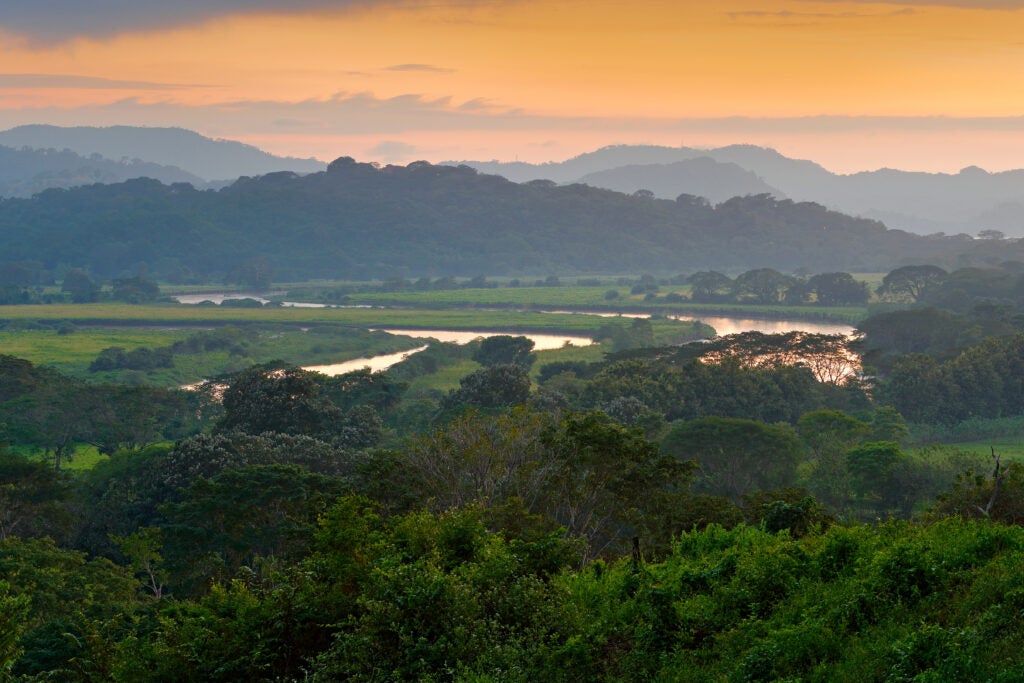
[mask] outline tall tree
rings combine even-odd
[[[766,305],[776,304],[780,302],[786,289],[795,281],[792,277],[770,268],[761,268],[744,272],[735,279],[734,288],[739,296],[751,296],[755,303]]]
[[[786,426],[770,425],[751,420],[716,417],[707,417],[678,425],[669,432],[662,444],[662,451],[683,460],[694,460],[701,469],[695,481],[701,490],[739,501],[744,493],[756,490],[775,489],[793,485],[796,477],[796,467],[801,455],[801,444],[792,428]]]
[[[919,302],[929,288],[939,285],[948,277],[947,271],[937,266],[931,265],[911,265],[897,268],[886,275],[877,291],[879,296],[897,300],[908,300],[912,302]]]
[[[483,365],[489,367],[506,364],[517,365],[529,369],[537,358],[531,354],[535,344],[532,340],[524,336],[496,335],[481,340],[478,350],[473,354],[473,359]]]

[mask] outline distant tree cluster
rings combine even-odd
[[[798,304],[812,303],[824,306],[864,306],[870,298],[870,292],[866,283],[856,280],[849,273],[839,272],[818,274],[805,279],[785,274],[770,268],[762,268],[744,272],[733,279],[717,271],[700,271],[687,277],[685,282],[691,286],[691,298],[694,302],[707,303],[751,303],[759,305]]]
[[[224,281],[262,289],[272,280],[307,280],[311,278],[386,279],[397,288],[445,287],[435,278],[455,276],[480,279],[479,286],[489,286],[480,273],[536,278],[541,285],[558,284],[558,274],[637,271],[676,272],[706,268],[734,271],[760,264],[787,271],[802,267],[824,272],[877,270],[909,258],[952,258],[966,248],[962,240],[888,230],[881,223],[849,217],[815,204],[778,200],[766,195],[738,197],[713,206],[703,202],[658,200],[579,185],[518,184],[465,167],[438,166],[422,163],[381,168],[344,158],[334,161],[325,172],[302,175],[284,172],[239,180],[220,191],[197,190],[183,183],[168,185],[142,178],[114,184],[45,191],[30,199],[8,199],[0,204],[0,252],[9,263],[34,264],[37,272],[73,267],[97,281],[138,275],[171,282]],[[771,298],[770,283],[749,282],[746,296]],[[89,299],[89,288],[76,286],[77,297]]]

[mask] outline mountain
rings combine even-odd
[[[189,183],[200,187],[206,184],[204,180],[179,168],[140,161],[114,161],[95,154],[85,157],[68,150],[16,149],[0,146],[0,197],[28,197],[49,188],[66,188],[97,183],[115,183],[138,177],[154,178],[166,184]]]
[[[1024,169],[993,173],[971,166],[955,174],[913,172],[887,169],[845,175],[832,173],[812,161],[791,159],[773,150],[750,145],[737,145],[707,150],[645,146],[611,146],[558,163],[535,164],[464,161],[460,163],[488,173],[497,173],[520,182],[545,177],[560,183],[587,182],[597,186],[624,189],[630,186],[626,179],[641,178],[658,197],[673,198],[681,193],[721,196],[735,190],[727,177],[716,181],[678,173],[677,165],[703,156],[720,164],[733,164],[756,175],[767,186],[796,201],[814,201],[844,213],[884,221],[888,226],[923,234],[938,232],[974,234],[984,229],[998,229],[1013,237],[1024,237]],[[708,190],[706,185],[721,182],[720,188]]]
[[[519,184],[466,167],[436,166],[425,162],[381,167],[344,158],[334,161],[326,171],[302,176],[287,171],[242,179],[220,190],[198,190],[186,185],[167,186],[149,179],[44,192],[32,198],[0,201],[0,253],[7,262],[36,262],[50,271],[62,265],[85,268],[98,277],[116,277],[142,270],[158,278],[216,280],[248,267],[272,268],[276,279],[413,277],[417,276],[532,275],[641,272],[668,274],[713,269],[733,272],[759,267],[813,271],[884,271],[902,263],[951,258],[971,244],[958,238],[930,238],[887,229],[879,222],[849,217],[816,204],[774,199],[764,194],[730,199],[715,206],[686,195],[675,202],[578,185],[559,186],[547,180]]]
[[[705,198],[716,204],[737,196],[768,194],[785,199],[785,194],[764,182],[758,175],[733,163],[722,163],[707,157],[698,157],[693,159],[666,164],[630,165],[587,174],[577,182],[630,194],[640,190],[649,190],[657,197],[674,198],[680,194],[680,188],[684,188],[685,193]]]
[[[107,127],[62,127],[43,125],[27,125],[0,132],[0,145],[16,148],[70,150],[80,155],[89,156],[96,154],[111,160],[141,160],[165,166],[174,166],[207,181],[233,180],[242,176],[256,176],[278,171],[290,171],[303,174],[321,171],[327,166],[318,160],[276,156],[249,145],[234,141],[212,139],[184,129],[119,126]]]

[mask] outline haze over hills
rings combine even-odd
[[[884,270],[909,261],[951,258],[973,246],[970,239],[925,237],[888,229],[880,223],[832,212],[817,204],[775,200],[765,195],[733,198],[716,206],[690,197],[674,202],[580,185],[558,186],[550,182],[515,183],[465,167],[436,166],[423,162],[385,168],[342,157],[324,172],[305,175],[283,172],[242,179],[217,192],[143,179],[42,193],[32,198],[0,201],[0,252],[7,261],[38,262],[48,269],[70,266],[85,268],[100,278],[145,272],[164,279],[214,280],[255,261],[273,269],[278,279],[411,277],[416,276],[532,275],[643,272],[670,274],[710,269],[737,271],[761,267],[814,272]]]
[[[794,201],[815,201],[844,213],[882,220],[890,227],[924,234],[937,232],[974,234],[984,229],[996,229],[1014,237],[1024,236],[1024,169],[992,173],[971,166],[956,174],[923,173],[884,169],[847,175],[835,174],[810,161],[790,159],[773,150],[749,145],[735,145],[716,149],[675,148],[647,146],[611,146],[558,163],[535,164],[463,161],[458,163],[520,182],[545,178],[561,183],[582,182],[625,192],[647,189],[664,198],[674,198],[682,193],[700,195],[705,186],[689,164],[702,157],[723,164],[733,164],[756,175],[766,185]],[[715,168],[718,196],[749,194],[746,178]]]
[[[137,159],[116,161],[94,154],[83,156],[69,150],[14,148],[0,146],[0,197],[28,197],[50,188],[67,188],[96,183],[115,183],[139,177],[150,177],[166,184],[188,183],[201,188],[207,184],[204,179],[174,166],[166,166]]]
[[[886,169],[845,175],[835,174],[812,161],[791,159],[771,149],[746,144],[711,149],[618,145],[607,147],[563,161],[539,164],[467,161],[458,163],[517,182],[545,179],[561,184],[581,183],[626,193],[648,190],[659,198],[674,199],[681,194],[697,195],[717,204],[735,196],[767,194],[796,201],[810,201],[847,214],[883,221],[889,227],[920,233],[974,234],[992,228],[1013,237],[1024,237],[1024,169],[992,173],[971,166],[956,174],[923,173]],[[318,160],[276,156],[237,141],[215,140],[185,129],[115,126],[106,128],[29,125],[0,132],[0,146],[13,147],[0,153],[0,196],[28,196],[49,187],[71,187],[82,184],[119,182],[135,177],[151,177],[165,183],[188,182],[199,188],[220,187],[237,178],[286,171],[303,174],[322,171],[327,165]]]
[[[626,193],[647,190],[662,198],[675,198],[681,194],[679,187],[685,188],[685,193],[704,198],[716,204],[737,196],[769,194],[781,199],[786,197],[785,193],[767,184],[757,175],[733,163],[722,163],[707,157],[699,157],[692,159],[666,164],[634,165],[590,173],[579,178],[577,182]]]
[[[250,145],[228,140],[216,140],[182,128],[158,128],[123,126],[101,127],[63,127],[44,125],[26,125],[0,132],[0,145],[16,148],[70,150],[85,157],[95,154],[116,161],[137,159],[164,166],[174,166],[207,181],[233,180],[239,177],[260,175],[280,171],[307,173],[322,171],[327,165],[319,160],[275,156]]]

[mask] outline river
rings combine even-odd
[[[374,371],[384,370],[412,355],[426,349],[428,345],[406,351],[365,358],[361,358],[329,365],[307,366],[303,368],[332,376],[363,369],[367,367]],[[382,331],[393,334],[460,344],[465,344],[478,338],[494,336],[499,333],[484,331],[444,330],[417,330],[382,328],[375,328],[370,331]],[[534,350],[545,350],[561,348],[568,345],[575,346],[586,346],[594,343],[591,338],[574,336],[527,333],[523,335],[535,342]]]
[[[425,345],[405,351],[365,358],[359,358],[343,362],[325,365],[304,366],[305,370],[315,371],[330,376],[334,376],[368,368],[372,371],[382,371],[402,361],[411,355],[427,349],[429,345]]]
[[[765,319],[719,316],[693,316],[676,315],[668,317],[683,321],[700,321],[714,328],[718,336],[754,331],[770,334],[799,330],[819,334],[836,334],[851,335],[854,330],[853,326],[835,323],[780,319]],[[425,349],[426,345],[410,350],[366,358],[361,358],[328,365],[306,366],[307,369],[330,375],[342,374],[367,367],[375,371],[384,370],[412,354]],[[506,332],[462,330],[420,330],[389,328],[373,328],[393,334],[425,339],[430,338],[463,345],[477,338],[516,333]],[[176,295],[175,299],[184,304],[197,304],[207,300],[219,304],[228,299],[251,298],[267,304],[267,297],[282,294],[280,292],[240,293],[212,292],[204,294]],[[541,334],[523,333],[535,343],[534,350],[548,350],[570,346],[586,346],[595,343],[590,338],[569,335]],[[650,318],[650,313],[599,313],[575,310],[547,310],[543,313],[593,315],[603,317]],[[281,306],[323,308],[324,304],[293,302],[283,302]],[[369,308],[369,306],[355,306],[359,308]]]

